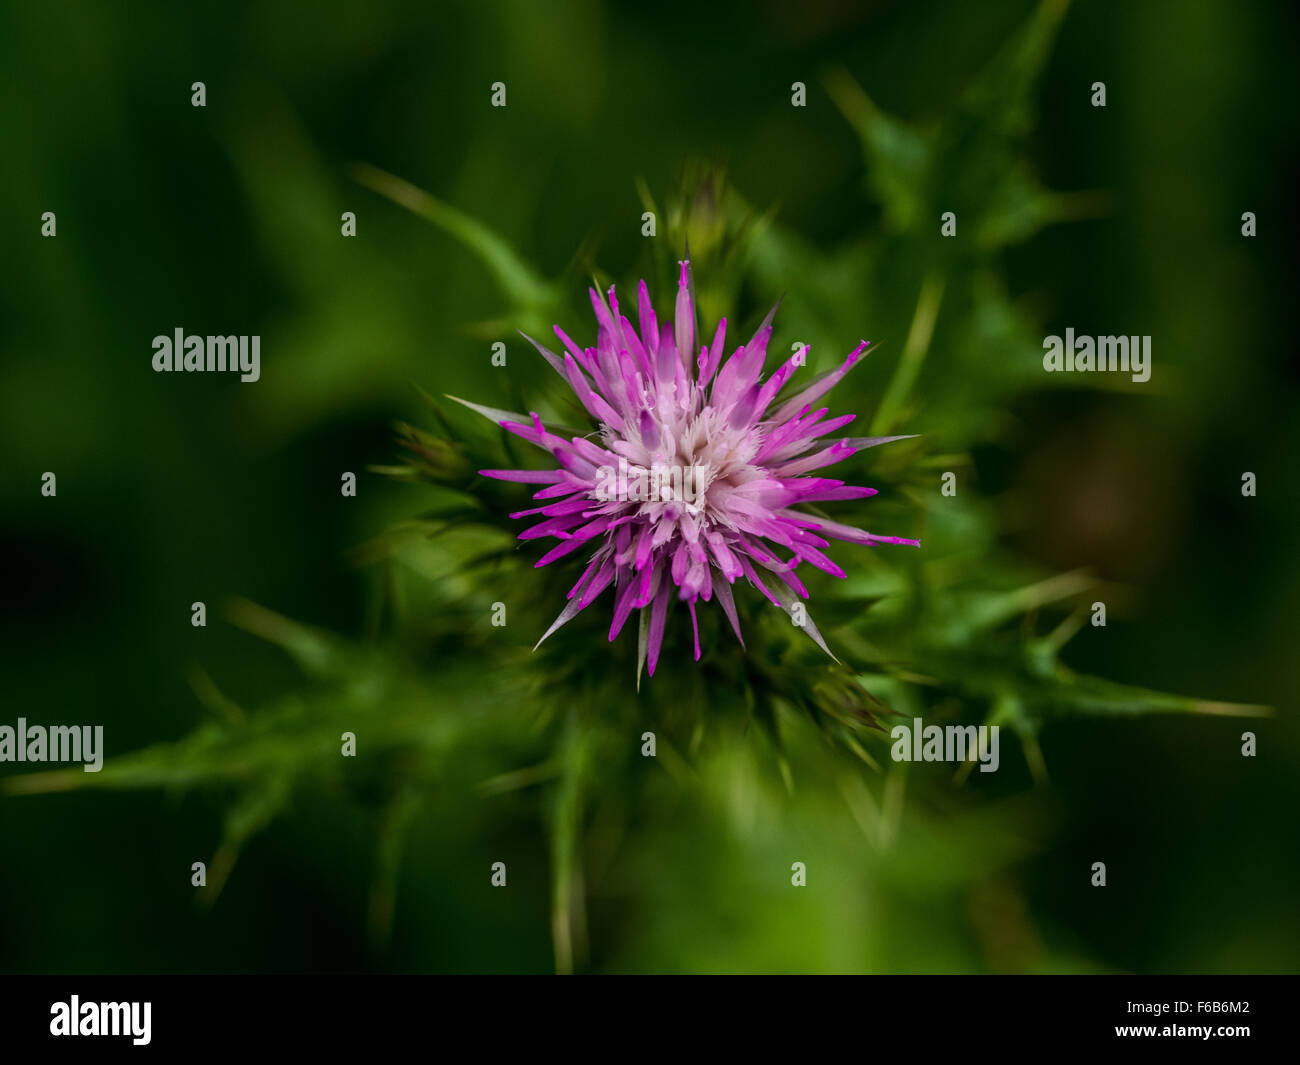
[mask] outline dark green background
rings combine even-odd
[[[422,416],[413,384],[510,406],[484,339],[466,326],[501,312],[492,278],[460,244],[350,180],[348,164],[368,161],[425,188],[501,233],[548,276],[561,275],[587,239],[601,267],[622,278],[641,261],[639,178],[662,197],[691,159],[723,163],[735,189],[817,247],[830,248],[876,210],[864,194],[861,146],[821,81],[829,69],[847,68],[883,109],[906,118],[939,117],[1032,8],[1024,2],[751,4],[273,3],[250,4],[6,4],[0,14],[0,322],[6,721],[102,722],[111,755],[186,734],[203,716],[185,674],[197,662],[246,706],[297,683],[281,653],[221,621],[218,605],[235,594],[312,624],[355,635],[365,627],[367,578],[344,553],[415,508],[405,487],[364,472],[358,500],[339,498],[338,472],[393,460],[392,421]],[[1007,285],[1051,331],[1153,335],[1153,384],[1112,393],[1052,387],[1019,402],[1012,445],[976,454],[982,492],[1019,510],[1010,542],[1054,570],[1087,566],[1134,589],[1134,604],[1072,649],[1071,665],[1132,684],[1277,707],[1271,720],[1162,718],[1058,724],[1043,735],[1056,828],[1046,846],[973,894],[925,948],[882,928],[874,956],[817,955],[793,968],[1016,969],[981,928],[983,913],[1050,947],[1048,966],[1185,972],[1300,969],[1295,643],[1300,621],[1294,478],[1300,377],[1295,356],[1296,12],[1291,4],[1173,1],[1071,7],[1042,83],[1031,159],[1049,187],[1105,193],[1098,216],[1050,228],[1005,256]],[[209,856],[221,833],[219,795],[96,793],[0,798],[0,970],[13,971],[545,970],[551,966],[543,845],[524,816],[507,836],[451,798],[415,830],[391,947],[368,951],[363,934],[370,820],[341,797],[303,799],[249,845],[214,911],[194,907],[188,866]],[[668,915],[691,906],[684,885],[649,924],[596,916],[618,949],[592,952],[598,968],[746,969],[724,937],[696,942]],[[175,329],[262,335],[262,382],[150,372],[151,339]],[[490,894],[482,869],[503,848],[516,856],[511,907]],[[958,402],[970,382],[929,376],[920,393]],[[863,389],[882,390],[893,363],[885,353],[859,370]],[[1103,855],[1112,885],[1099,897],[1082,871]],[[722,872],[699,883],[724,903],[737,892]],[[1260,757],[1242,762],[1241,728],[1258,732]],[[341,211],[358,213],[357,240],[338,237]],[[190,628],[191,601],[209,603],[209,627]],[[508,83],[508,108],[487,106],[495,80]],[[1259,475],[1258,498],[1240,497],[1241,471]],[[808,107],[790,108],[793,80],[808,82]],[[58,238],[40,238],[44,210],[58,212]],[[40,497],[43,471],[58,472],[58,498]],[[1257,213],[1259,236],[1240,237],[1243,210]],[[1093,81],[1107,83],[1108,107],[1088,105]],[[206,82],[207,108],[189,106],[194,80]]]

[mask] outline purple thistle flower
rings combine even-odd
[[[569,602],[537,645],[612,586],[614,607],[609,639],[614,641],[635,608],[642,611],[641,657],[655,673],[671,596],[685,603],[694,627],[694,658],[701,658],[696,603],[716,599],[743,646],[731,585],[740,577],[789,613],[808,592],[795,570],[803,562],[840,578],[846,575],[824,552],[831,538],[862,544],[889,543],[919,546],[919,541],[875,534],[798,511],[798,504],[864,498],[876,491],[811,474],[864,448],[906,437],[827,438],[853,420],[853,414],[832,418],[815,405],[863,356],[868,342],[862,341],[841,365],[770,411],[776,395],[803,362],[804,348],[763,381],[762,373],[776,308],[766,316],[753,338],[724,359],[725,318],[708,344],[698,344],[688,262],[682,261],[673,323],[658,323],[643,280],[638,288],[639,331],[621,314],[613,286],[607,302],[594,288],[589,291],[599,327],[596,347],[582,349],[558,326],[554,328],[565,349],[563,358],[529,338],[599,424],[598,440],[578,436],[567,440],[548,431],[534,412],[529,424],[490,412],[503,428],[548,451],[559,466],[552,470],[481,470],[483,476],[541,486],[533,498],[542,505],[510,515],[541,517],[520,539],[555,538],[558,542],[535,563],[538,568],[578,551],[595,549],[568,595]],[[800,625],[830,655],[810,617]]]

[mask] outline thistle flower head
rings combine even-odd
[[[887,543],[919,545],[919,541],[877,535],[797,510],[800,504],[864,498],[876,491],[814,474],[864,448],[901,437],[834,437],[855,415],[832,417],[817,403],[863,357],[868,342],[860,342],[840,367],[780,402],[776,396],[806,359],[803,347],[764,379],[763,374],[775,307],[750,340],[724,358],[728,327],[724,318],[706,343],[697,334],[689,264],[682,261],[673,321],[658,322],[643,280],[638,290],[638,330],[621,311],[613,286],[606,299],[594,288],[590,294],[598,325],[596,346],[583,349],[558,327],[554,328],[565,350],[563,357],[532,341],[600,426],[592,436],[566,439],[547,430],[535,412],[529,424],[502,419],[502,428],[548,451],[558,466],[549,470],[482,470],[484,476],[538,485],[537,506],[511,515],[541,519],[519,535],[521,540],[552,538],[559,541],[535,563],[539,567],[582,551],[588,565],[568,594],[568,603],[542,640],[611,588],[613,592],[612,642],[635,609],[645,611],[642,649],[652,676],[658,662],[668,612],[673,599],[686,604],[694,631],[694,658],[701,658],[696,604],[716,600],[743,646],[732,586],[740,578],[793,615],[824,650],[826,645],[810,619],[794,605],[809,594],[796,571],[803,562],[840,578],[846,575],[825,553],[831,538],[861,544]]]

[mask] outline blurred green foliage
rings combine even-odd
[[[1217,178],[1171,174],[1164,157],[1204,122],[1194,78],[1261,97],[1254,63],[1285,17],[1196,4],[1176,25],[1187,45],[1214,39],[1221,65],[1181,67],[1177,98],[1164,98],[1162,41],[1176,10],[1159,4],[1120,26],[1065,4],[833,6],[738,25],[693,8],[654,21],[616,7],[443,9],[436,19],[397,5],[313,20],[312,48],[295,43],[294,5],[162,15],[125,40],[107,22],[83,30],[79,87],[119,85],[121,99],[62,90],[34,53],[13,48],[44,28],[25,12],[8,40],[16,62],[31,65],[51,114],[48,130],[31,126],[32,102],[6,99],[4,119],[30,145],[42,182],[10,176],[16,228],[59,192],[78,206],[61,214],[57,249],[32,239],[33,269],[9,272],[16,567],[41,633],[14,687],[29,717],[62,721],[99,713],[115,755],[100,775],[77,770],[7,779],[8,793],[125,790],[90,807],[88,795],[6,798],[8,908],[60,896],[97,936],[47,941],[10,929],[0,962],[15,969],[1058,971],[1295,968],[1297,859],[1277,836],[1295,802],[1291,717],[1239,720],[1259,709],[1221,700],[1286,706],[1294,696],[1282,638],[1296,618],[1284,456],[1294,453],[1295,373],[1268,324],[1280,315],[1282,236],[1241,249],[1238,202],[1282,205],[1257,168],[1216,156]],[[539,570],[508,516],[528,495],[476,469],[519,463],[527,449],[442,393],[584,426],[587,421],[515,329],[543,338],[556,321],[582,342],[591,333],[584,285],[647,278],[661,310],[688,244],[703,318],[747,325],[781,297],[773,346],[809,343],[808,375],[834,366],[861,335],[878,342],[833,395],[872,429],[915,438],[858,454],[851,481],[881,489],[834,516],[900,535],[919,536],[921,550],[840,547],[849,580],[811,580],[810,612],[840,662],[831,662],[778,612],[738,592],[749,651],[742,655],[713,611],[702,611],[703,663],[690,663],[685,615],[671,617],[664,665],[637,689],[635,633],[607,642],[602,602],[533,651],[577,573],[561,565]],[[263,332],[263,380],[221,390],[145,373],[149,336],[181,323],[194,330]],[[897,713],[937,722],[1000,722],[1020,739],[994,775],[891,763],[886,731]],[[1044,377],[1042,335],[1082,323],[1153,335],[1152,387]],[[115,840],[85,857],[41,852],[39,840],[98,816]],[[185,86],[227,41],[248,45],[248,59],[210,76],[207,116],[189,112]],[[100,191],[78,184],[72,160],[103,137],[113,162]],[[192,598],[228,599],[233,628],[186,631]],[[1217,132],[1275,144],[1281,120],[1216,115]],[[173,946],[119,938],[123,915],[159,912]],[[158,72],[140,73],[129,61],[164,39],[192,42]],[[32,488],[33,469],[61,471],[57,516]],[[338,470],[372,467],[357,501],[336,498]],[[116,207],[148,239],[127,245],[102,216]],[[335,219],[349,208],[360,217],[357,240],[340,240]],[[1266,486],[1257,500],[1240,500],[1239,466]],[[511,105],[487,108],[488,84],[506,77]],[[188,889],[189,862],[209,862],[209,888]],[[1260,759],[1239,755],[1242,729],[1262,736]],[[1110,605],[1105,630],[1083,624],[1095,599]],[[1112,85],[1107,110],[1088,107],[1089,85]],[[809,86],[806,114],[789,107],[788,84]],[[1111,886],[1087,887],[1093,861],[1108,862]],[[489,887],[489,864],[507,861],[510,887]],[[395,465],[387,425],[396,411],[404,461]],[[1218,899],[1246,892],[1256,906],[1225,913]],[[662,221],[655,240],[638,237],[641,210]],[[939,215],[956,211],[959,239],[939,236]],[[359,757],[339,758],[339,734],[357,734]],[[489,365],[490,342],[506,339],[505,371]],[[790,863],[808,864],[808,887],[790,887]],[[658,758],[640,756],[642,731],[658,734]],[[958,473],[958,494],[942,498],[943,470]],[[506,602],[509,623],[489,624],[493,602]]]

